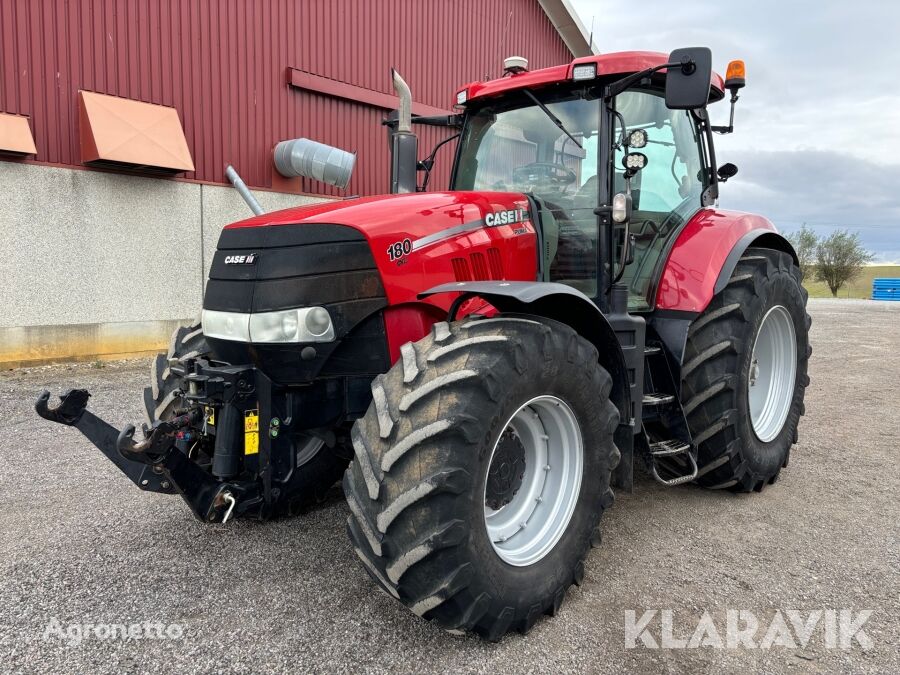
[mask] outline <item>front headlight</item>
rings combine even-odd
[[[201,319],[203,334],[209,337],[246,342],[250,341],[249,325],[250,315],[239,313],[210,310],[203,309]]]
[[[254,343],[286,343],[329,342],[335,339],[334,327],[328,311],[322,307],[303,308],[254,314],[250,314],[249,325],[250,341]]]
[[[210,337],[256,343],[289,343],[330,342],[335,339],[333,322],[327,310],[322,307],[310,307],[269,312],[248,314],[203,310],[202,319],[203,333]]]

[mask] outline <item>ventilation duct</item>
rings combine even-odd
[[[341,188],[346,188],[350,180],[356,160],[356,154],[304,138],[279,142],[275,147],[274,160],[277,171],[283,176],[290,178],[295,177],[304,177],[314,179]]]

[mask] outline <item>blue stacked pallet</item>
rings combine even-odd
[[[875,278],[873,281],[872,300],[879,300],[900,301],[900,278]]]

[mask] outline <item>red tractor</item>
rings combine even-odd
[[[343,475],[351,545],[375,583],[419,615],[451,631],[471,631],[493,640],[511,630],[526,631],[544,614],[555,614],[570,584],[582,582],[585,554],[600,541],[599,517],[613,503],[613,488],[630,491],[635,457],[665,486],[689,482],[739,492],[760,491],[786,466],[804,408],[810,324],[795,251],[766,218],[718,209],[718,186],[738,171],[732,164],[717,166],[712,135],[732,128],[712,126],[706,108],[730,91],[732,108],[744,83],[742,62],[732,62],[726,81],[712,72],[710,50],[692,47],[666,54],[634,52],[585,57],[530,73],[523,59],[509,59],[504,78],[465,85],[456,95],[459,113],[440,117],[411,117],[408,87],[396,76],[400,107],[387,121],[392,154],[392,194],[289,209],[231,224],[221,234],[205,293],[201,322],[175,332],[168,353],[155,359],[144,398],[149,421],[137,440],[132,426],[120,432],[86,410],[88,391],[71,389],[53,409],[44,391],[36,404],[40,416],[78,428],[141,489],[181,495],[198,518],[212,522],[286,515],[316,501]],[[449,192],[424,192],[434,155],[418,162],[413,124],[448,126],[458,137]]]

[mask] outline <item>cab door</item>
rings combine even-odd
[[[648,165],[632,179],[632,197],[633,209],[629,229],[634,238],[633,262],[626,266],[620,282],[627,285],[629,292],[629,309],[634,312],[652,308],[651,290],[657,264],[669,242],[682,226],[702,205],[702,196],[709,180],[703,137],[690,111],[667,109],[662,90],[636,89],[621,93],[616,99],[616,112],[620,114],[628,131],[643,129],[647,134],[648,144],[639,150],[648,157]],[[613,194],[625,191],[622,162],[626,149],[620,145],[615,151],[613,161]],[[616,239],[621,247],[622,238],[620,234]]]

